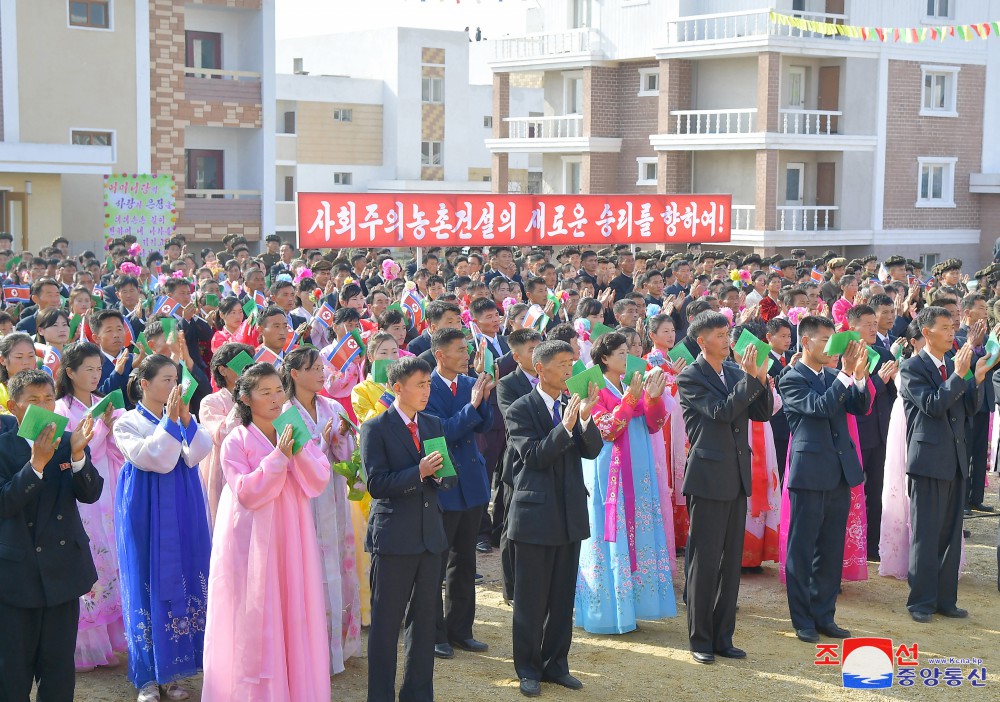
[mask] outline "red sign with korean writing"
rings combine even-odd
[[[478,195],[298,193],[298,231],[300,248],[341,248],[539,245],[729,242],[731,230],[731,195]]]

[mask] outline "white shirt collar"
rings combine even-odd
[[[541,385],[539,384],[535,388],[539,395],[545,403],[550,414],[553,407],[553,405],[558,401],[550,396],[541,389]]]
[[[398,399],[393,401],[393,406],[399,415],[402,419],[405,425],[408,425],[412,422],[416,422],[416,417],[411,418],[407,416],[405,412],[401,408]]]
[[[927,355],[934,363],[938,367],[944,366],[945,364],[944,360],[936,358],[929,350],[926,346],[924,351]]]

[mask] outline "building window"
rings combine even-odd
[[[222,70],[221,49],[222,36],[220,33],[196,31],[185,31],[185,59],[187,68],[199,68],[211,71],[218,71]],[[188,71],[188,75],[199,77],[210,77],[221,78],[218,74],[201,73]]]
[[[442,142],[438,141],[421,141],[421,166],[427,167],[442,166]]]
[[[113,141],[112,132],[108,131],[76,130],[71,130],[71,143],[75,145],[80,145],[113,146]]]
[[[952,4],[951,0],[927,0],[927,17],[934,18],[949,18],[953,15],[950,14]]]
[[[582,159],[579,157],[563,157],[563,189],[565,194],[580,194],[582,189]]]
[[[932,269],[940,260],[940,255],[936,253],[927,253],[919,255],[919,259],[923,266],[923,271],[925,276],[929,275]]]
[[[637,186],[653,186],[657,185],[658,171],[657,157],[639,157],[637,160],[638,167]]]
[[[493,125],[493,117],[490,115],[488,115],[483,117],[483,126],[488,129],[492,129]]]
[[[110,29],[110,2],[106,0],[70,0],[68,5],[70,26],[97,29]]]
[[[929,157],[919,157],[918,162],[919,168],[918,191],[916,207],[943,208],[955,208],[954,197],[954,169],[957,158]]]
[[[490,175],[485,175],[483,176],[482,177],[482,182],[489,183],[493,182],[492,181],[492,176]]]
[[[336,172],[333,174],[334,180],[334,185],[343,186],[348,186],[352,185],[352,173],[348,172]]]
[[[959,66],[921,66],[922,78],[922,98],[920,116],[938,116],[957,117],[956,94]]]
[[[223,164],[224,160],[224,152],[220,150],[186,149],[186,189],[205,190],[224,190]],[[204,194],[193,194],[194,198],[207,196]]]
[[[640,88],[637,96],[654,96],[658,95],[659,89],[659,68],[654,67],[652,68],[644,68],[639,70],[640,80]]]
[[[333,117],[334,121],[343,122],[353,122],[353,109],[337,108],[334,110]]]
[[[443,77],[422,77],[422,102],[438,104],[443,102]]]

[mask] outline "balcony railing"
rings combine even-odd
[[[258,223],[261,218],[261,203],[259,191],[241,190],[219,190],[187,189],[183,192],[185,197],[181,212],[181,222],[186,223],[209,223],[213,224]]]
[[[779,109],[781,128],[781,132],[785,134],[829,135],[837,133],[837,125],[838,119],[843,113],[839,111],[794,109]]]
[[[185,95],[188,100],[251,102],[261,102],[261,75],[257,72],[186,67],[184,83]]]
[[[835,228],[834,223],[834,216],[840,207],[831,205],[817,206],[777,206],[777,227],[779,231],[828,231]]]
[[[601,52],[601,42],[600,35],[596,30],[589,28],[577,28],[563,31],[531,34],[492,40],[493,48],[493,62],[548,58],[576,54],[595,54]]]
[[[743,134],[753,133],[755,129],[756,108],[729,110],[685,110],[671,111],[671,115],[675,118],[675,133],[679,135]]]
[[[583,115],[566,115],[563,116],[521,117],[505,119],[509,126],[509,139],[529,139],[538,138],[545,139],[574,138],[583,136]]]
[[[758,36],[826,37],[826,35],[789,26],[770,23],[770,9],[685,16],[668,22],[668,40],[670,44],[687,42],[731,40]],[[804,12],[794,12],[794,16],[811,21],[838,24],[846,24],[846,15],[839,14]]]
[[[189,188],[184,191],[184,198],[223,199],[260,199],[260,191],[256,190],[226,189],[205,189]]]
[[[731,224],[733,230],[744,231],[755,229],[755,205],[733,205],[731,208]]]

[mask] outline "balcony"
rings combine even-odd
[[[601,137],[588,137],[583,135],[583,115],[564,115],[560,116],[525,117],[505,118],[509,134],[506,138],[486,139],[486,147],[493,152],[508,153],[618,153],[621,148],[621,138]]]
[[[731,205],[731,229],[738,231],[749,231],[755,228],[755,205]]]
[[[799,232],[803,231],[816,232],[823,232],[836,229],[834,219],[839,207],[831,205],[815,206],[795,205],[797,206],[777,206],[777,231],[788,231]]]
[[[603,54],[601,35],[597,30],[590,28],[578,28],[554,32],[537,33],[491,40],[493,51],[490,66],[495,71],[501,71],[522,69],[541,70],[582,67],[602,58]]]
[[[186,67],[184,83],[185,96],[189,100],[209,102],[231,102],[243,104],[258,104],[262,103],[261,92],[261,75],[257,72]]]
[[[256,190],[243,190],[185,189],[184,194],[183,209],[181,213],[181,223],[186,224],[198,223],[215,224],[259,224],[261,219],[261,205],[260,192]]]
[[[843,41],[845,37],[814,32],[772,22],[769,8],[755,10],[683,16],[667,22],[666,43],[655,51],[657,58],[714,55],[745,55],[764,50],[792,49],[819,55],[828,55],[832,52],[855,55],[877,55],[877,50],[860,42]],[[848,24],[847,15],[816,12],[789,12],[796,17],[815,22],[831,24]]]
[[[759,123],[756,107],[706,110],[671,110],[671,128],[668,133],[652,135],[649,141],[656,150],[787,149],[811,151],[869,151],[875,149],[876,139],[874,135],[847,135],[838,133],[838,121],[844,114],[839,111],[823,110],[779,109],[777,129],[773,132],[764,132]]]

